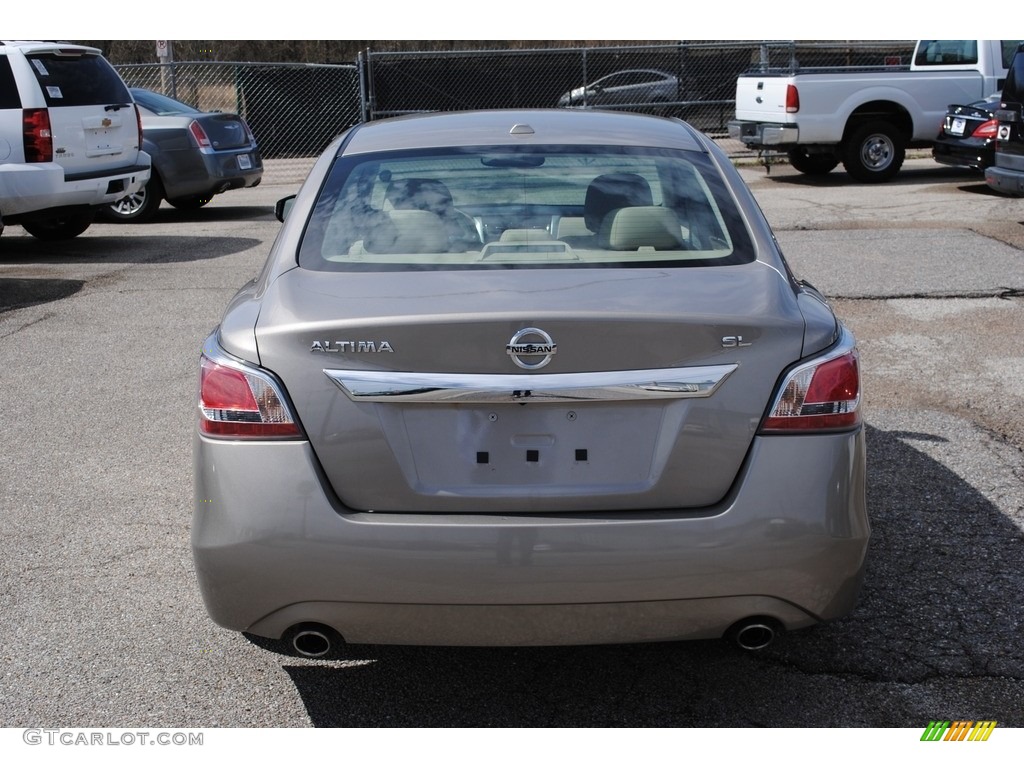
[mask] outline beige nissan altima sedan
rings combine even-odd
[[[869,536],[858,354],[853,337],[814,288],[795,279],[754,199],[720,148],[682,121],[623,113],[539,110],[430,114],[357,125],[336,140],[318,160],[297,196],[278,205],[281,230],[258,278],[238,291],[202,348],[195,443],[195,509],[191,541],[200,589],[211,619],[225,628],[288,642],[291,653],[328,658],[348,644],[523,645],[616,643],[726,637],[747,650],[765,647],[780,633],[848,615],[860,591]]]

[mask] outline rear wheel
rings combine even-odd
[[[901,132],[888,121],[868,121],[854,128],[845,143],[843,163],[848,174],[859,181],[870,183],[888,181],[897,174],[905,159],[905,144]]]
[[[21,221],[21,225],[30,234],[38,239],[50,241],[72,239],[87,230],[93,221],[95,213],[91,210],[69,214],[41,214],[26,218]]]
[[[209,203],[211,198],[210,196],[192,196],[182,198],[168,199],[169,204],[178,209],[183,210],[197,210]]]
[[[789,151],[788,155],[791,166],[796,170],[806,175],[821,176],[828,174],[838,165],[839,159],[832,153],[809,153],[804,147],[797,147]]]
[[[121,223],[136,223],[148,221],[153,218],[160,205],[163,194],[163,189],[158,177],[154,173],[148,182],[135,193],[112,204],[101,211],[100,215],[104,220]]]

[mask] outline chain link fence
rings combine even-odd
[[[118,68],[129,86],[154,90],[206,110],[235,111],[246,119],[257,139],[269,167],[301,179],[333,137],[359,122],[418,112],[475,109],[568,107],[630,110],[679,117],[721,141],[731,155],[749,154],[741,145],[727,146],[726,124],[734,116],[735,78],[750,69],[765,72],[851,67],[889,69],[909,66],[914,41],[859,41],[819,43],[788,41],[707,41],[660,45],[431,52],[362,52],[353,65],[213,62],[125,65]]]
[[[267,165],[292,177],[302,177],[312,166],[315,159],[337,135],[364,118],[362,92],[357,65],[322,65],[210,62],[178,62],[169,64],[119,66],[118,70],[129,86],[156,91],[206,111],[235,112],[246,120],[257,140],[264,160],[279,161]]]

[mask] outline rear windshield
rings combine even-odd
[[[122,104],[133,102],[128,90],[111,65],[102,57],[94,54],[68,55],[49,53],[40,53],[27,56],[49,107]]]
[[[337,160],[322,191],[300,246],[299,265],[312,270],[477,269],[730,265],[754,260],[749,235],[717,169],[702,152],[586,146],[465,148],[355,156]]]
[[[17,109],[21,108],[21,101],[8,58],[4,55],[0,55],[0,109]]]
[[[137,104],[155,115],[164,116],[170,116],[199,114],[199,110],[189,105],[158,93],[142,89],[132,88],[131,92]]]

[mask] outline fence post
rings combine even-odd
[[[357,60],[357,68],[359,83],[360,121],[367,122],[371,121],[372,117],[371,111],[373,98],[371,93],[372,83],[372,75],[370,63],[369,49],[358,51]]]
[[[587,59],[587,48],[582,48],[582,71],[583,93],[583,105],[585,109],[587,106],[587,100],[589,80],[588,78]]]

